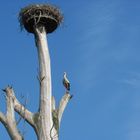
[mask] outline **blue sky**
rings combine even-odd
[[[140,1],[136,0],[80,0],[72,1],[64,0],[59,1],[53,0],[45,1],[29,0],[14,0],[10,1],[6,0],[2,0],[0,7],[0,15],[1,19],[0,26],[0,87],[1,89],[5,87],[9,84],[14,86],[17,98],[22,102],[24,102],[25,98],[28,98],[27,108],[34,112],[38,110],[38,104],[39,88],[36,76],[38,67],[36,50],[33,35],[26,32],[27,31],[21,32],[17,18],[20,8],[32,3],[43,3],[50,2],[60,7],[64,15],[64,23],[53,33],[48,36],[48,40],[50,51],[52,67],[52,75],[53,93],[58,103],[64,93],[64,89],[62,85],[62,76],[64,71],[66,71],[71,82],[71,93],[75,96],[68,105],[63,117],[60,132],[60,140],[133,140],[140,140],[140,54],[139,56],[140,49]],[[25,130],[25,140],[37,139],[31,127],[21,122],[20,127],[23,133]],[[0,139],[10,140],[10,139],[4,127],[0,123]],[[2,93],[0,95],[0,110],[4,112],[5,101]],[[23,100],[20,95],[25,95]]]

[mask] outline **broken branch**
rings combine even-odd
[[[62,98],[59,105],[58,112],[58,116],[59,124],[60,126],[61,119],[64,111],[68,103],[72,96],[73,95],[70,95],[67,91],[64,96]]]

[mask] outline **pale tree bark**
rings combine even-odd
[[[60,103],[60,104],[59,108],[56,108],[55,105],[55,100],[53,96],[52,95],[51,76],[51,67],[49,51],[47,40],[46,32],[44,27],[39,27],[41,28],[35,28],[35,39],[38,53],[39,65],[39,69],[40,75],[39,73],[40,89],[40,102],[38,115],[37,124],[38,132],[37,130],[38,139],[41,140],[58,140],[59,132],[60,121],[65,108],[71,96],[67,93],[65,94]]]
[[[11,90],[12,92],[12,88],[10,87],[8,87],[5,89],[4,90],[6,94],[6,99],[7,111],[5,116],[4,114],[0,112],[0,121],[2,122],[6,129],[8,133],[12,140],[23,140],[23,138],[20,133],[17,127],[16,121],[15,119],[14,104],[13,96]]]
[[[51,74],[50,59],[49,52],[46,35],[45,29],[43,26],[41,29],[37,28],[35,28],[35,39],[37,47],[39,63],[39,70],[40,88],[40,92],[39,109],[39,116],[37,124],[38,128],[38,134],[39,140],[51,140],[51,132],[50,132],[52,128],[53,124],[52,119],[52,109],[51,105],[52,105],[51,101],[52,95],[51,78]]]
[[[26,108],[25,107],[25,106],[21,104],[15,96],[14,91],[11,87],[8,86],[5,90],[7,106],[7,112],[5,116],[1,111],[0,114],[0,121],[5,127],[8,133],[12,140],[21,140],[25,139],[21,135],[17,127],[16,121],[15,119],[15,115],[14,110],[31,125],[35,131],[37,136],[38,140],[58,140],[59,136],[59,130],[62,116],[65,109],[68,103],[71,98],[71,96],[67,91],[65,94],[62,98],[60,102],[58,109],[55,104],[55,99],[52,95],[51,76],[51,68],[49,51],[45,29],[42,27],[40,28],[36,28],[35,31],[35,39],[38,53],[39,65],[39,72],[40,92],[39,107],[39,111],[35,113],[33,113]]]
[[[24,105],[22,105],[16,97],[13,88],[9,87],[9,86],[4,90],[6,95],[7,111],[6,115],[1,112],[0,113],[0,121],[5,127],[8,132],[8,133],[12,140],[22,140],[24,139],[17,127],[17,124],[15,118],[15,111],[30,125],[32,126],[36,134],[38,140],[58,140],[59,138],[59,133],[60,125],[63,113],[68,103],[72,96],[71,96],[67,90],[60,102],[58,107],[56,107],[55,103],[55,99],[52,95],[51,71],[51,64],[49,50],[47,40],[47,33],[51,33],[54,29],[55,30],[59,23],[62,17],[61,16],[56,8],[53,8],[49,6],[45,6],[48,8],[43,10],[38,9],[39,5],[35,5],[35,7],[33,6],[25,8],[21,13],[21,20],[25,19],[24,20],[23,23],[28,31],[34,34],[35,38],[36,47],[37,47],[39,66],[39,74],[38,79],[40,84],[39,107],[38,112],[34,113],[33,113],[27,109]],[[45,17],[41,18],[41,13],[44,14],[45,12]],[[40,7],[44,8],[44,6],[40,5]],[[32,26],[33,20],[34,17],[34,23]],[[38,10],[34,11],[34,8]],[[48,26],[48,23],[50,27],[46,27]]]
[[[72,95],[70,95],[67,91],[64,96],[62,98],[59,105],[58,111],[58,115],[59,127],[60,125],[63,113],[69,101],[72,97]]]

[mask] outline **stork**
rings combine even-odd
[[[63,84],[67,91],[70,91],[70,83],[67,77],[67,75],[65,71],[64,73],[63,80]]]

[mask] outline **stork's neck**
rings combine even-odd
[[[64,73],[64,78],[66,78],[66,73]]]

